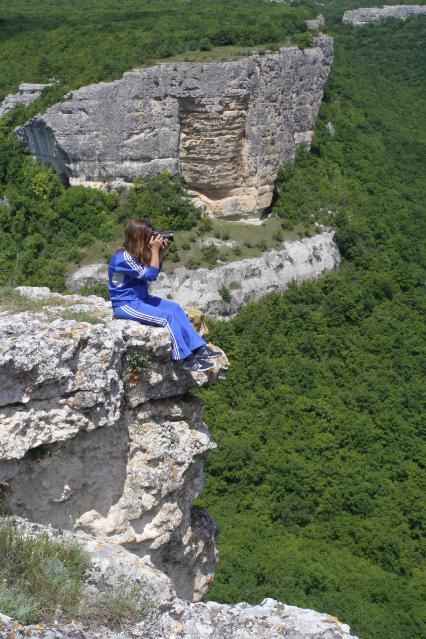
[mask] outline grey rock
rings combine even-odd
[[[134,178],[151,176],[162,170],[182,174],[191,195],[213,215],[250,215],[265,209],[271,202],[274,183],[279,167],[285,162],[294,159],[297,144],[306,141],[313,129],[333,58],[333,38],[323,35],[316,38],[313,47],[303,50],[293,47],[282,48],[278,53],[252,56],[238,61],[203,63],[166,63],[125,73],[120,80],[84,87],[68,95],[65,100],[33,118],[17,132],[33,155],[48,162],[70,184],[88,184],[94,186],[129,184]]]
[[[0,206],[2,206],[8,209],[12,208],[11,207],[10,200],[5,196],[1,198],[0,199]]]
[[[325,24],[325,20],[323,15],[320,14],[314,19],[304,21],[308,29],[313,30],[317,30],[321,28]]]
[[[107,265],[104,263],[96,263],[80,267],[73,273],[66,278],[65,283],[68,289],[76,292],[88,284],[99,283],[107,284],[108,280]]]
[[[34,300],[48,298],[51,296],[51,290],[47,287],[38,287],[24,286],[20,286],[15,288],[15,292],[16,291],[25,297],[27,297]]]
[[[237,241],[233,240],[223,240],[219,238],[211,237],[207,237],[199,239],[199,246],[204,247],[214,246],[219,249],[231,249],[237,246]]]
[[[326,125],[325,127],[330,137],[334,137],[336,133],[335,129],[332,123],[329,120]]]
[[[269,293],[284,291],[291,281],[306,281],[339,267],[340,257],[338,249],[333,239],[334,231],[325,230],[317,235],[297,241],[283,242],[282,249],[266,252],[260,257],[235,261],[210,270],[205,268],[196,269],[178,268],[170,275],[160,274],[157,280],[150,285],[151,293],[176,301],[183,306],[194,306],[212,317],[224,319],[232,317],[247,303],[258,300]],[[106,281],[106,265],[98,264],[91,267],[91,271],[94,275],[92,281]],[[67,285],[74,290],[79,287],[82,280],[80,270],[68,278]],[[231,300],[225,303],[220,292],[223,286],[230,291]]]
[[[34,539],[46,537],[53,542],[75,542],[90,555],[90,565],[84,575],[84,583],[89,593],[92,589],[102,590],[106,587],[112,588],[120,584],[126,585],[130,583],[137,588],[146,600],[159,604],[174,598],[176,594],[169,578],[155,567],[147,558],[143,559],[133,554],[123,547],[106,541],[102,541],[80,531],[72,532],[65,530],[58,530],[53,527],[35,523],[17,516],[0,518],[0,525],[11,525],[19,531],[25,537]]]
[[[43,90],[53,84],[51,83],[40,84],[26,83],[21,83],[16,94],[8,94],[0,105],[0,118],[18,105],[27,106],[40,97]]]
[[[412,16],[417,16],[426,15],[426,5],[384,5],[383,8],[378,7],[364,8],[346,11],[344,12],[342,20],[345,23],[350,23],[356,26],[362,26],[366,24],[379,22],[390,18],[394,18],[404,20]]]
[[[40,291],[20,288],[28,297],[29,305],[36,303],[38,310],[11,314],[5,308],[0,318],[2,341],[0,355],[0,482],[7,482],[7,500],[11,513],[60,528],[83,531],[101,540],[113,542],[161,566],[172,565],[175,551],[186,558],[176,576],[179,589],[192,599],[201,597],[211,580],[215,561],[215,526],[202,533],[191,506],[203,487],[203,456],[215,446],[201,417],[201,402],[187,393],[222,377],[228,365],[225,355],[215,361],[215,368],[203,373],[186,372],[170,359],[170,336],[165,330],[141,325],[137,321],[112,320],[111,305],[98,297],[65,296],[56,294],[40,297]],[[91,313],[100,323],[93,324],[60,316],[82,311]],[[136,355],[142,363],[139,371],[132,362]]]
[[[224,319],[234,316],[242,307],[250,302],[255,301],[272,292],[284,291],[292,281],[304,281],[338,268],[340,261],[339,252],[333,240],[333,231],[326,231],[313,237],[291,242],[284,242],[281,250],[268,251],[260,257],[240,260],[210,270],[205,268],[194,270],[183,268],[177,268],[171,276],[161,274],[151,288],[152,293],[175,300],[183,306],[195,306],[210,316]],[[231,298],[229,302],[223,300],[221,293],[223,286],[229,290]]]
[[[152,606],[142,620],[138,623],[119,631],[102,627],[90,628],[76,622],[69,624],[59,624],[49,627],[40,625],[21,627],[17,624],[3,623],[3,630],[5,637],[9,627],[13,631],[13,638],[20,639],[30,636],[35,639],[129,639],[284,639],[358,639],[350,633],[350,627],[330,615],[288,605],[272,599],[265,599],[257,605],[242,603],[231,606],[214,602],[200,603],[190,603],[174,598],[156,606]]]

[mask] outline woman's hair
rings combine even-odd
[[[151,248],[149,247],[149,243],[152,233],[153,225],[149,220],[138,218],[131,218],[124,229],[124,242],[122,246],[117,249],[117,251],[122,251],[126,250],[139,262],[145,265],[149,265],[151,258]]]

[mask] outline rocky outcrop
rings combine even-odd
[[[171,578],[180,596],[197,599],[204,593],[212,577],[216,556],[215,544],[216,528],[208,517],[202,518],[192,504],[203,486],[203,456],[215,446],[201,417],[201,402],[187,393],[192,389],[215,381],[227,367],[226,356],[219,357],[215,368],[203,373],[188,373],[170,359],[170,336],[165,330],[143,326],[137,322],[112,319],[110,304],[96,297],[63,296],[25,287],[21,292],[37,297],[29,302],[30,310],[16,313],[3,309],[0,315],[2,342],[0,354],[0,482],[7,486],[7,503],[11,513],[24,516],[33,521],[71,530],[79,530],[121,546],[151,561]]]
[[[55,541],[70,540],[78,542],[90,556],[90,565],[84,577],[83,608],[87,608],[84,600],[96,597],[96,593],[111,592],[118,586],[132,585],[135,601],[139,603],[140,611],[137,619],[123,624],[120,630],[112,629],[80,619],[49,625],[40,624],[23,627],[0,612],[0,636],[16,639],[25,639],[30,636],[34,639],[108,639],[342,639],[358,639],[351,635],[349,627],[330,615],[292,606],[270,599],[265,599],[258,605],[243,603],[228,605],[213,602],[201,603],[191,603],[178,598],[166,576],[158,571],[148,560],[142,560],[121,548],[109,543],[100,543],[84,533],[68,533],[29,523],[16,517],[13,522],[23,534],[36,538],[41,535],[46,536]]]
[[[315,18],[310,20],[306,20],[305,23],[308,29],[311,30],[319,30],[325,23],[324,15],[320,14]]]
[[[43,90],[54,83],[37,84],[29,83],[21,83],[16,94],[8,94],[0,105],[0,118],[16,106],[27,106],[40,97]]]
[[[183,306],[195,306],[207,314],[217,318],[228,318],[234,316],[245,304],[259,299],[269,293],[285,290],[291,281],[302,281],[314,278],[339,267],[340,257],[338,249],[333,240],[334,231],[325,231],[312,237],[290,242],[284,242],[281,250],[268,251],[258,258],[245,259],[226,264],[210,270],[205,268],[194,270],[179,267],[170,275],[161,274],[156,282],[151,283],[151,293],[179,302]],[[96,281],[107,282],[106,266],[102,263],[81,268],[67,279],[67,286],[74,291],[83,285]]]
[[[383,8],[378,7],[366,8],[361,8],[344,12],[342,20],[345,23],[350,23],[356,26],[362,26],[366,24],[379,22],[389,18],[393,18],[405,20],[411,16],[420,15],[426,15],[426,5],[384,5]]]
[[[192,196],[213,215],[250,215],[264,210],[271,202],[274,182],[280,166],[295,157],[296,144],[309,142],[333,58],[332,38],[322,35],[315,39],[314,47],[303,50],[294,47],[282,48],[278,53],[258,54],[236,61],[204,63],[166,63],[125,73],[120,80],[88,86],[73,92],[62,102],[35,117],[17,132],[32,153],[41,160],[46,161],[70,184],[82,183],[97,186],[130,183],[134,178],[150,176],[164,170],[182,175]]]
[[[110,305],[99,298],[53,294],[46,288],[18,287],[20,312],[0,306],[0,330],[3,337],[0,352],[0,493],[13,517],[6,519],[27,536],[78,541],[90,556],[90,564],[84,576],[82,604],[84,612],[75,620],[23,627],[0,612],[0,636],[22,639],[26,637],[52,639],[149,639],[336,639],[353,639],[348,626],[328,615],[266,599],[257,606],[241,603],[232,606],[213,603],[196,603],[211,582],[216,558],[216,527],[206,512],[191,505],[202,487],[203,456],[215,446],[201,417],[202,404],[188,392],[222,377],[228,365],[224,354],[214,368],[206,373],[186,373],[170,360],[170,337],[164,329],[147,327],[131,321],[111,319]],[[87,621],[87,601],[118,586],[132,587],[138,617],[127,621],[119,631],[102,626],[102,619]]]

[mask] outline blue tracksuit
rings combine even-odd
[[[138,321],[145,324],[165,327],[170,333],[172,344],[172,359],[178,360],[186,358],[198,347],[202,346],[206,343],[195,330],[187,316],[179,304],[171,301],[149,295],[148,282],[157,279],[160,269],[150,266],[145,266],[136,260],[127,250],[115,252],[108,265],[108,273],[109,281],[108,290],[113,309],[114,317],[121,319],[129,319]]]

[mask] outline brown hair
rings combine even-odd
[[[153,225],[149,220],[138,218],[131,218],[124,229],[124,242],[122,246],[118,248],[116,252],[126,250],[139,262],[147,266],[148,266],[151,260],[151,249],[148,244],[152,234]]]

